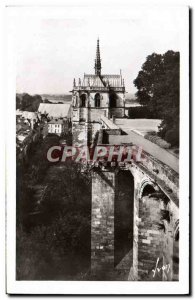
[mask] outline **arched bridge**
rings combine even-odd
[[[168,280],[178,280],[179,272],[178,264],[179,256],[178,242],[179,236],[179,188],[178,159],[172,159],[167,155],[171,162],[171,166],[165,163],[166,157],[162,156],[155,157],[150,153],[150,148],[144,147],[145,143],[143,146],[143,159],[136,161],[116,163],[97,163],[91,167],[92,173],[92,204],[91,227],[91,271],[96,280],[141,280],[145,281]],[[143,145],[141,137],[139,137],[138,145],[126,135],[116,135],[112,129],[104,127],[99,136],[99,143],[104,144],[105,134],[107,145],[128,143],[133,147]]]

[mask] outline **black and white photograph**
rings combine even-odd
[[[189,83],[189,8],[185,6],[107,5],[100,1],[93,5],[38,7],[7,7],[8,54],[8,108],[10,112],[9,122],[8,165],[7,218],[8,234],[7,286],[8,293],[103,294],[172,294],[187,293],[189,285],[189,193],[188,189]]]

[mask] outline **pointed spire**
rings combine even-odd
[[[74,77],[73,83],[73,87],[77,86],[76,85],[76,81]]]
[[[100,53],[99,42],[99,38],[98,36],[97,45],[96,53],[95,66],[95,74],[97,75],[101,75],[101,62]]]

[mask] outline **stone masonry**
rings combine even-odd
[[[91,269],[92,273],[104,273],[105,275],[114,269],[114,199],[115,173],[108,171],[93,171],[92,178],[92,214],[91,237]]]
[[[155,281],[163,281],[178,280],[178,266],[174,264],[174,256],[177,252],[178,242],[175,242],[175,237],[174,232],[178,222],[178,208],[174,201],[167,197],[153,179],[135,164],[128,164],[125,168],[132,173],[134,180],[134,189],[130,190],[132,194],[129,199],[130,201],[134,193],[133,241],[132,252],[133,257],[131,266],[129,266],[129,273],[128,280]],[[97,168],[92,170],[92,208],[91,231],[91,268],[92,274],[98,275],[101,281],[111,277],[110,274],[116,274],[117,266],[114,264],[115,260],[115,229],[116,223],[114,210],[116,207],[115,203],[116,199],[117,173],[116,169]]]

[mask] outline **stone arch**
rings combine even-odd
[[[137,256],[138,264],[138,280],[155,281],[166,281],[173,280],[172,264],[173,250],[173,238],[171,232],[172,225],[170,207],[168,204],[170,200],[158,185],[145,178],[140,187],[139,196],[139,209],[138,216],[139,214],[138,233],[138,252]]]
[[[143,180],[140,185],[139,192],[139,196],[138,194],[139,199],[140,199],[147,194],[150,194],[151,192],[156,190],[157,192],[159,189],[152,181],[147,178],[143,179]]]
[[[162,276],[157,273],[153,274],[152,270],[155,270],[155,266],[158,258],[159,258],[159,250],[162,249],[161,236],[162,232],[156,227],[156,223],[160,220],[160,210],[159,201],[149,196],[155,192],[154,186],[149,182],[144,182],[141,188],[139,200],[139,205],[138,216],[139,220],[138,227],[138,280],[150,281],[157,280],[162,280]]]
[[[95,107],[97,107],[97,108],[101,106],[101,102],[100,104],[101,100],[100,102],[101,98],[101,97],[100,93],[96,93],[94,97],[95,101]]]
[[[87,99],[87,95],[84,93],[80,95],[81,105],[81,107],[86,107]]]

